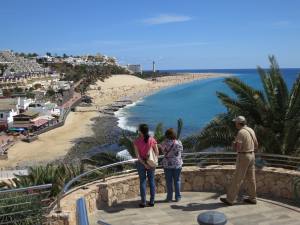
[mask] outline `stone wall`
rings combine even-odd
[[[83,196],[86,200],[87,210],[89,214],[93,214],[95,210],[100,208],[103,206],[112,206],[126,199],[134,198],[139,196],[139,179],[137,173],[131,173],[131,174],[116,176],[109,178],[104,182],[97,182],[92,184],[86,185],[87,189],[77,189],[62,199],[61,203],[63,214],[52,213],[49,217],[54,225],[76,225],[76,200]],[[208,191],[224,193],[231,179],[234,170],[234,166],[208,166],[203,168],[195,167],[184,167],[182,173],[182,191]],[[295,196],[293,190],[295,179],[300,179],[300,172],[277,168],[267,167],[256,171],[257,192],[258,196],[267,195],[271,197],[291,199]],[[155,176],[157,191],[157,193],[164,193],[166,189],[164,175],[162,170],[158,169]]]

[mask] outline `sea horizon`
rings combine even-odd
[[[250,70],[257,70],[257,67],[253,68],[217,68],[199,69],[157,69],[158,73],[159,72],[182,73],[186,72],[186,73],[190,72],[194,72],[194,73],[198,72],[201,73],[215,71],[234,71],[241,70],[245,71]],[[280,70],[299,70],[300,73],[300,67],[281,67]],[[151,68],[146,70],[143,70],[143,72],[152,72]],[[266,70],[270,69],[267,67],[261,67],[262,69]]]

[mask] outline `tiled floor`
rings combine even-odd
[[[257,205],[251,205],[240,203],[229,207],[219,202],[219,195],[214,193],[200,192],[185,192],[181,201],[177,203],[178,202],[166,203],[162,201],[165,199],[165,194],[158,194],[156,197],[156,203],[155,207],[139,208],[137,207],[139,202],[138,199],[133,199],[125,201],[117,205],[117,206],[97,211],[90,219],[90,224],[115,225],[160,225],[164,224],[173,225],[197,225],[197,216],[201,213],[210,210],[214,210],[222,212],[226,215],[228,222],[226,225],[300,225],[300,208],[290,207],[286,207],[287,205],[276,204],[263,200],[259,200]]]

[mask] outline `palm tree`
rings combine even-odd
[[[49,193],[45,191],[29,193],[9,193],[1,196],[0,208],[1,222],[5,222],[5,224],[42,224],[42,220],[44,220],[45,211],[49,203],[47,199],[54,200],[54,198],[63,188],[66,183],[70,180],[83,172],[83,168],[82,164],[65,164],[61,163],[57,165],[50,164],[33,167],[29,167],[29,175],[15,175],[17,178],[13,178],[11,183],[0,181],[0,188],[6,188],[13,189],[45,184],[52,184],[51,192]],[[19,223],[12,223],[12,219],[16,221],[22,221]],[[13,212],[24,212],[20,213],[13,214]],[[84,183],[84,180],[79,181]]]
[[[203,130],[196,138],[196,148],[200,150],[212,147],[222,147],[229,150],[231,143],[236,133],[232,119],[238,115],[243,115],[247,118],[249,126],[253,127],[257,135],[261,151],[269,153],[288,155],[297,155],[300,151],[300,74],[289,91],[274,56],[269,56],[270,66],[270,70],[264,70],[258,66],[258,71],[263,87],[262,91],[253,88],[236,77],[225,78],[225,82],[236,96],[233,98],[226,94],[221,92],[217,92],[217,96],[221,101],[223,105],[227,108],[227,112],[216,116]]]
[[[96,166],[98,167],[114,163],[118,161],[121,161],[121,159],[117,157],[115,153],[109,152],[102,152],[94,155],[89,159],[84,159],[83,162],[89,165]]]
[[[91,158],[87,159],[83,159],[82,162],[85,166],[86,168],[91,169],[92,169],[110,164],[111,164],[122,161],[122,158],[117,155],[116,153],[108,152],[102,152],[92,156]],[[101,171],[97,171],[94,175],[93,173],[90,177],[91,178],[94,176],[99,178],[99,176],[107,175],[115,172],[122,171],[122,170],[127,167],[123,165],[118,165],[118,166],[108,169],[106,169]]]
[[[3,188],[3,187],[11,189],[12,188],[19,188],[32,186],[46,184],[52,184],[52,187],[50,196],[55,196],[61,191],[65,184],[65,183],[83,172],[83,164],[67,164],[61,163],[57,165],[52,164],[42,165],[29,168],[29,175],[15,175],[16,178],[13,178],[13,183],[11,184],[4,182],[0,182],[0,187]]]

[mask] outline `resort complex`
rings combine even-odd
[[[65,74],[60,71],[56,71],[48,65],[49,62],[39,61],[41,57],[36,56],[29,59],[21,54],[10,51],[3,51],[0,53],[1,77],[1,82],[0,86],[1,90],[0,103],[1,159],[7,159],[9,153],[8,149],[19,140],[30,142],[37,139],[39,134],[49,131],[63,125],[69,112],[82,101],[87,101],[88,97],[83,96],[83,90],[87,85],[87,79],[81,79],[76,82],[73,80],[63,80]],[[52,61],[56,65],[60,65],[64,64],[72,66],[78,65],[71,63],[70,57],[60,61],[53,57]],[[110,63],[109,65],[120,67],[115,63],[116,59],[102,56],[103,63]],[[82,60],[80,65],[105,67],[95,62]]]
[[[7,77],[16,77],[20,76],[25,75],[43,74],[47,72],[47,69],[43,68],[42,66],[38,64],[34,58],[26,58],[22,56],[17,55],[8,49],[7,51],[1,51],[0,54],[0,60],[1,64],[6,64],[7,68],[2,71],[2,75],[4,78]]]

